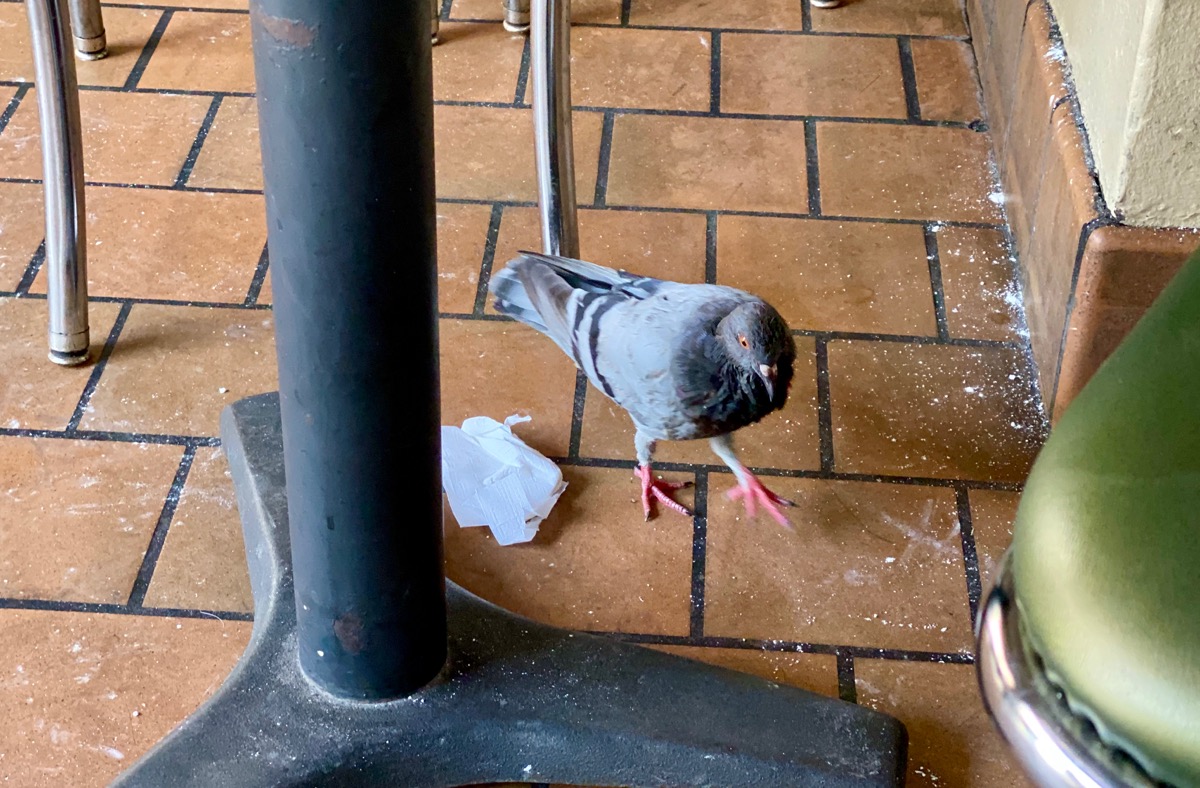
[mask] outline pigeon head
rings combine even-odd
[[[739,368],[747,379],[761,381],[774,408],[782,407],[786,400],[792,377],[795,346],[789,327],[775,309],[763,301],[752,301],[740,305],[720,321],[717,334],[728,356]]]

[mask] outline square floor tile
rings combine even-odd
[[[535,201],[537,196],[532,113],[526,109],[493,108],[438,105],[434,110],[437,137],[436,156],[438,197],[492,200]],[[595,191],[599,158],[602,116],[594,112],[577,112],[572,115],[576,182],[579,196],[586,202]]]
[[[817,418],[816,379],[814,340],[806,337],[796,337],[797,353],[792,389],[784,409],[735,434],[734,443],[741,461],[749,467],[797,470],[816,470],[821,466]],[[635,460],[633,424],[628,414],[594,387],[588,386],[580,448],[581,454],[588,457]],[[722,461],[713,453],[707,440],[664,442],[657,444],[655,459],[662,462],[680,462],[707,465],[722,465]],[[732,477],[712,476],[710,484],[722,492],[727,484],[734,485]]]
[[[514,432],[531,447],[549,456],[566,456],[569,448],[576,371],[574,365],[557,346],[535,330],[510,321],[495,321],[444,319],[440,321],[441,381],[441,424],[460,425],[466,418],[487,416],[501,422],[514,413],[531,416],[533,421],[514,426]]]
[[[988,198],[995,188],[989,163],[990,149],[989,136],[966,129],[861,123],[817,123],[822,211],[834,215],[1000,223],[999,205]]]
[[[250,612],[253,607],[244,543],[236,498],[226,458],[220,448],[201,448],[196,452],[144,601],[144,605],[171,608]]]
[[[260,143],[256,99],[243,97],[224,97],[187,182],[190,187],[261,190],[263,185]]]
[[[651,646],[667,653],[753,675],[771,682],[797,687],[831,697],[838,697],[838,683],[836,659],[834,655],[748,649],[675,646]]]
[[[675,208],[740,210],[800,213],[808,212],[803,123],[791,121],[626,115],[615,120],[607,200],[609,204]]]
[[[237,14],[177,11],[173,15],[139,82],[138,87],[252,93],[255,88],[255,82],[249,16]]]
[[[840,472],[1015,482],[1023,481],[1041,443],[1043,416],[1031,386],[1032,371],[1023,353],[1014,349],[842,341],[832,341],[828,350],[835,467]]]
[[[775,306],[793,329],[936,336],[936,325],[923,230],[918,226],[875,223],[734,216],[721,216],[718,221],[717,246],[717,282],[753,292]]]
[[[1027,788],[1030,784],[1018,767],[983,707],[973,665],[964,665],[857,659],[855,669],[859,704],[899,717],[909,732],[907,785],[916,788],[940,788],[944,786],[962,786],[966,788]]]
[[[796,530],[788,531],[764,517],[748,522],[742,504],[717,494],[710,476],[706,563],[705,635],[790,640],[814,643],[941,652],[970,651],[972,641],[963,556],[953,490],[906,485],[781,478],[764,480],[772,490],[796,502],[789,514]]]
[[[949,40],[915,39],[911,44],[921,116],[926,119],[972,122],[983,118],[982,97],[972,48],[970,42]]]
[[[243,302],[267,238],[262,196],[97,187],[88,190],[89,238],[89,279],[91,295],[237,303]],[[46,292],[46,273],[43,268],[31,289],[35,292]]]
[[[721,40],[721,110],[727,112],[784,115],[815,115],[901,118],[907,116],[897,44],[893,40],[864,38],[738,34],[725,34]]]
[[[4,372],[0,379],[0,427],[65,430],[92,371],[92,365],[65,368],[51,363],[47,357],[48,304],[44,299],[0,298],[0,356],[3,360]],[[119,305],[108,303],[92,303],[89,308],[93,360],[97,359],[120,309]]]
[[[949,330],[952,337],[1013,341],[1020,339],[1022,322],[1020,285],[1016,277],[1016,266],[1010,255],[1004,236],[999,230],[942,227],[937,230],[938,249]]]
[[[572,31],[572,103],[576,106],[586,106],[706,111],[710,108],[711,35],[706,32],[655,30],[604,27],[575,27]],[[524,97],[527,102],[533,98],[531,86]]]
[[[440,311],[455,313],[469,313],[473,311],[477,295],[482,260],[493,208],[485,205],[439,203],[437,209],[438,302]]]
[[[41,184],[0,183],[0,290],[14,290],[22,278],[44,237],[45,223]]]
[[[216,11],[239,12],[245,12],[249,6],[247,0],[166,0],[151,2],[147,0],[133,0],[132,5],[150,5],[186,8],[197,8]]]
[[[175,475],[183,449],[173,446],[37,438],[0,437],[0,478],[4,478],[4,517],[0,522],[0,596],[117,604],[126,603]]]
[[[211,98],[201,96],[83,91],[80,95],[80,112],[83,131],[85,176],[88,181],[157,185],[171,185],[176,181],[211,103]],[[38,109],[35,90],[30,89],[0,136],[0,171],[7,177],[39,179],[43,177]]]
[[[969,492],[969,501],[982,590],[985,595],[994,581],[1000,562],[1012,539],[1014,522],[1021,494],[1017,492],[982,490],[976,489]]]
[[[0,673],[0,707],[5,708],[5,724],[0,730],[0,779],[10,778],[13,785],[86,787],[107,785],[191,713],[218,688],[249,642],[250,623],[137,616],[86,614],[3,609],[0,613],[0,649],[5,661]]]
[[[81,424],[82,428],[126,432],[208,436],[217,436],[220,411],[235,400],[278,389],[272,315],[264,310],[134,305]]]
[[[789,0],[763,0],[747,3],[724,0],[632,0],[630,18],[631,23],[640,25],[740,29],[785,30],[802,30],[803,20],[800,4]]]
[[[446,507],[446,560],[448,577],[468,590],[511,611],[550,624],[576,629],[683,635],[689,631],[693,527],[690,520],[674,516],[643,522],[638,483],[629,470],[563,467],[567,488],[531,543],[499,547],[486,527],[460,528]]]
[[[571,0],[571,19],[573,24],[613,24],[620,23],[622,0]],[[490,0],[454,0],[450,15],[450,19],[470,19],[487,20],[499,22],[503,17],[503,3]]]
[[[812,16],[813,29],[819,31],[944,36],[967,36],[967,31],[962,5],[959,0],[907,0],[900,2],[893,0],[853,0],[835,9],[813,9]]]
[[[105,6],[102,11],[108,45],[108,56],[100,60],[86,61],[76,59],[77,80],[80,85],[123,86],[132,71],[163,12],[158,9],[140,9]],[[20,3],[2,3],[0,7],[0,79],[33,82],[35,77],[29,39],[29,27],[24,5]]]
[[[438,43],[433,49],[433,71],[434,99],[441,100],[487,102],[513,102],[525,44],[526,36],[509,33],[499,24],[443,22],[439,26]]]

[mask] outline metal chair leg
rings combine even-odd
[[[106,36],[103,21],[100,0],[69,0],[70,16],[75,49],[80,59],[93,60],[104,58],[108,54]]]
[[[435,46],[438,42],[440,24],[441,4],[440,0],[431,0],[431,28],[432,42]]]
[[[534,0],[531,22],[531,59],[536,162],[543,245],[547,253],[578,258],[579,248],[573,156],[570,80],[570,0]]]
[[[506,30],[515,33],[524,33],[530,29],[530,0],[503,0],[504,10],[504,18],[503,23]]]
[[[87,362],[90,344],[88,316],[83,160],[81,125],[76,74],[68,36],[68,0],[25,0],[30,27],[41,129],[45,209],[45,254],[49,315],[49,357],[56,363],[69,366]]]

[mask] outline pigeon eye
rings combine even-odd
[[[747,339],[744,335],[739,335],[738,340],[740,345],[744,348],[749,350],[750,344]]]

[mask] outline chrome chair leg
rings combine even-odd
[[[431,29],[432,43],[436,45],[438,42],[440,24],[441,4],[440,0],[431,0]]]
[[[93,60],[104,58],[108,54],[106,36],[103,21],[100,0],[69,0],[71,25],[75,49],[80,59]]]
[[[69,366],[87,362],[89,341],[82,135],[75,64],[68,38],[68,0],[25,0],[30,27],[41,129],[45,210],[45,260],[49,315],[49,355],[52,362]]]
[[[570,81],[570,0],[534,0],[531,21],[531,63],[536,163],[543,246],[547,253],[578,258],[579,246],[573,155]]]
[[[504,12],[503,24],[506,30],[513,33],[524,33],[530,29],[530,0],[503,0]]]

